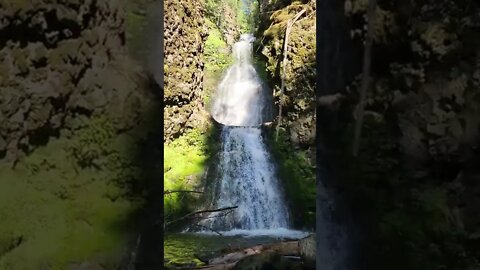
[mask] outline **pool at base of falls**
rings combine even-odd
[[[219,235],[219,233],[224,236],[231,236],[254,237],[263,237],[263,236],[272,238],[281,239],[300,239],[308,236],[311,232],[302,231],[289,229],[285,228],[278,228],[276,229],[257,229],[251,230],[239,229],[235,229],[227,231],[202,231],[196,232],[197,234],[210,235]]]

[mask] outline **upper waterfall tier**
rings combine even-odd
[[[267,120],[269,107],[267,93],[252,63],[252,44],[254,37],[248,34],[244,34],[237,43],[234,44],[233,49],[234,64],[228,69],[217,89],[211,112],[212,117],[218,122],[224,125],[231,126],[258,126]]]

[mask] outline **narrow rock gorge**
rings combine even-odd
[[[254,265],[259,267],[271,265],[277,256],[255,256],[230,258],[228,253],[237,254],[238,249],[279,244],[283,241],[300,239],[308,236],[307,250],[298,261],[284,258],[276,265],[282,269],[290,267],[312,268],[314,259],[303,255],[313,253],[315,220],[315,108],[314,104],[315,64],[315,1],[271,1],[272,3],[250,0],[207,0],[201,5],[192,6],[189,2],[175,3],[166,0],[165,35],[165,87],[165,151],[164,155],[165,267],[169,269],[194,268],[202,265],[214,269],[249,269]],[[285,26],[299,13],[301,18],[294,24],[288,42],[290,48],[286,55],[281,48],[285,38]],[[281,63],[286,64],[286,77],[279,71]],[[184,12],[190,16],[178,16]],[[221,254],[229,258],[223,261]]]

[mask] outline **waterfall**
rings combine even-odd
[[[288,228],[290,224],[288,210],[280,186],[279,180],[276,176],[275,167],[264,143],[260,126],[268,116],[268,94],[251,62],[253,37],[249,35],[242,35],[241,39],[233,46],[234,63],[227,71],[217,89],[211,113],[213,118],[222,125],[221,136],[221,148],[216,165],[217,176],[214,180],[213,196],[214,200],[211,207],[218,208],[237,206],[231,213],[212,213],[201,222],[202,227],[220,231],[245,230],[279,230]]]
[[[254,67],[251,62],[252,54],[252,36],[243,34],[239,42],[235,43],[233,47],[233,53],[235,61],[233,65],[228,69],[217,90],[211,112],[213,118],[218,122],[224,125],[231,126],[259,126],[267,119],[270,106],[267,103],[268,95]]]

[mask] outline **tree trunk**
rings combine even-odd
[[[353,143],[352,155],[355,157],[358,155],[359,148],[364,115],[364,110],[366,99],[367,91],[369,87],[370,77],[371,57],[372,46],[375,15],[375,12],[377,0],[369,0],[369,5],[367,17],[368,19],[368,28],[365,45],[364,51],[363,64],[363,73],[361,87],[360,100],[357,108],[354,138]]]

